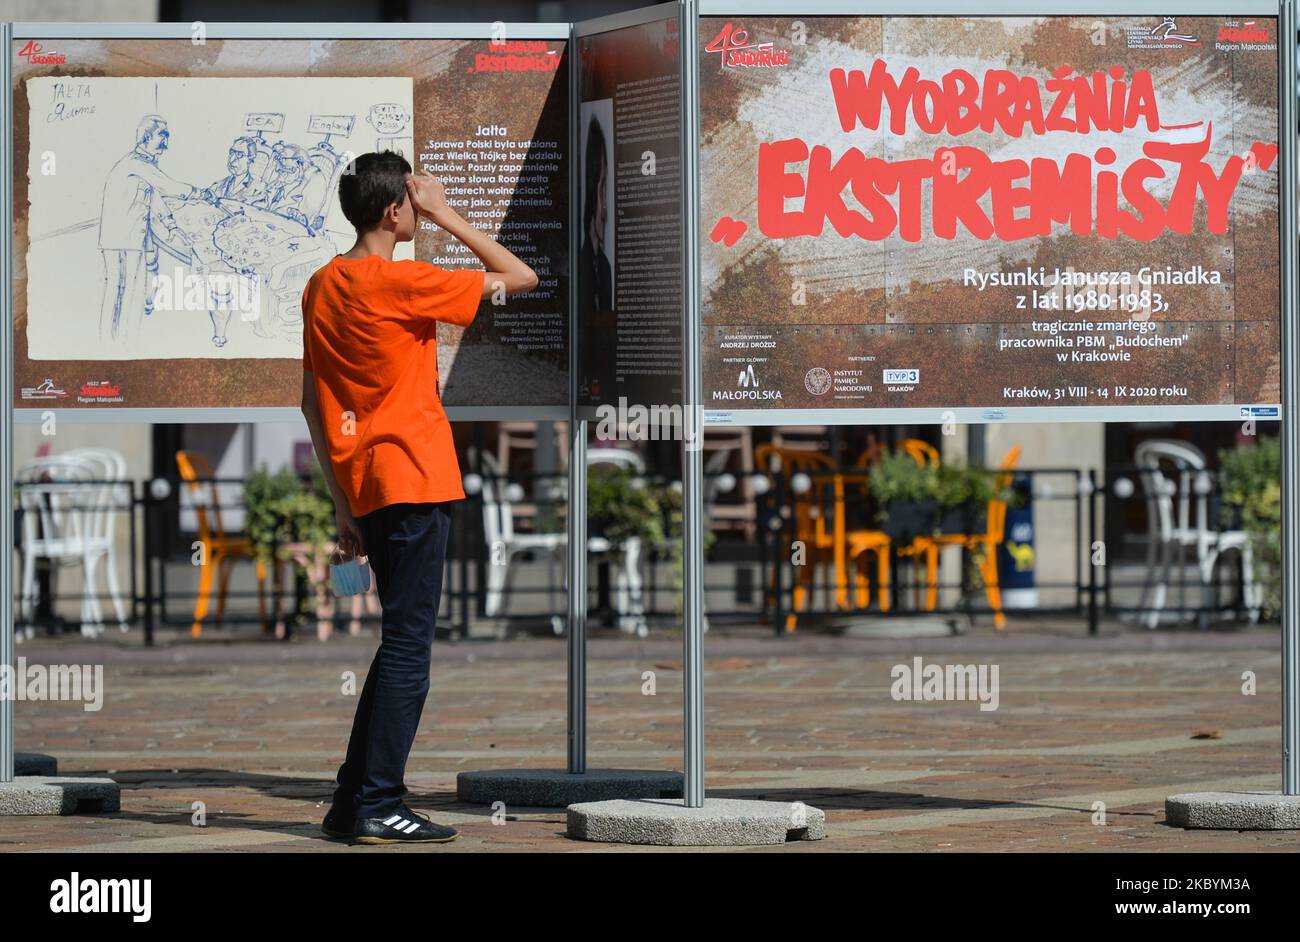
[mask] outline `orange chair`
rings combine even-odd
[[[764,444],[755,449],[755,463],[759,469],[769,472],[780,472],[790,477],[801,472],[812,475],[812,485],[805,493],[793,493],[795,539],[803,544],[806,556],[803,565],[797,567],[791,610],[786,616],[785,631],[796,631],[798,615],[805,607],[818,569],[830,563],[835,573],[836,600],[847,602],[843,564],[842,518],[837,510],[831,514],[830,525],[824,509],[827,496],[834,495],[836,484],[833,475],[827,474],[835,466],[828,456],[811,450]],[[769,593],[775,587],[769,584]]]
[[[925,552],[928,578],[927,609],[934,610],[937,604],[938,566],[940,551],[955,547],[980,553],[980,568],[987,600],[994,614],[995,627],[1001,631],[1006,624],[1002,609],[997,567],[997,548],[1004,541],[1007,506],[1005,499],[997,497],[1009,488],[1022,450],[1020,446],[1015,446],[1007,452],[1000,465],[999,473],[995,479],[995,496],[988,504],[985,532],[973,534],[941,534],[918,538],[919,548]]]
[[[176,453],[176,460],[180,474],[193,498],[198,521],[198,536],[203,548],[199,585],[191,631],[194,638],[201,636],[203,618],[207,615],[214,576],[220,575],[215,623],[219,624],[225,610],[231,569],[238,559],[254,559],[253,547],[248,537],[227,536],[222,523],[217,488],[212,480],[215,476],[210,463],[198,453],[181,450]],[[259,608],[264,630],[268,630],[264,590],[268,571],[265,562],[256,560]]]
[[[880,462],[887,453],[887,449],[883,441],[875,440],[873,436],[856,461],[856,467],[866,469]]]
[[[906,439],[898,446],[900,450],[912,457],[918,467],[924,467],[928,464],[931,468],[937,468],[940,463],[940,453],[935,447],[920,439]],[[928,536],[916,536],[908,545],[897,547],[896,551],[899,556],[913,561],[926,554]],[[931,599],[934,594],[935,578],[927,569],[927,610],[933,610],[935,606]],[[859,459],[859,464],[864,466],[867,461],[878,460],[878,456],[865,451]],[[920,605],[920,586],[918,582],[914,588],[914,604]]]
[[[938,467],[940,460],[940,452],[931,445],[919,439],[906,439],[899,445],[900,449],[912,457],[921,468],[927,463],[932,467]]]
[[[854,572],[856,608],[865,609],[871,604],[865,568],[867,554],[875,552],[877,565],[877,586],[881,613],[890,611],[890,576],[891,538],[883,530],[863,529],[848,529],[845,524],[845,493],[848,487],[856,485],[861,500],[865,503],[868,494],[869,478],[867,474],[852,473],[836,475],[836,531],[841,535],[837,542],[837,550],[845,555]],[[842,607],[848,607],[846,593],[841,601]],[[859,465],[870,459],[865,451]],[[839,572],[847,568],[841,559],[839,563]],[[837,589],[843,584],[837,582]]]

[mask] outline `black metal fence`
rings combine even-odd
[[[1034,589],[1047,599],[1029,609],[1003,607],[1016,615],[1077,615],[1094,635],[1104,615],[1120,616],[1153,627],[1178,619],[1206,626],[1212,618],[1258,618],[1263,607],[1255,585],[1268,577],[1267,562],[1256,549],[1257,539],[1225,519],[1213,471],[1164,485],[1153,483],[1144,468],[1108,468],[1102,480],[1094,470],[1041,468],[1015,472],[1038,520],[1051,519],[1049,544],[1036,542],[1037,557],[1049,554],[1056,578],[1035,578]],[[867,570],[836,564],[834,543],[825,544],[827,528],[808,530],[809,493],[833,493],[819,478],[862,471],[844,468],[798,475],[769,474],[732,484],[745,489],[754,506],[753,538],[721,535],[711,544],[706,572],[706,606],[711,622],[766,623],[775,632],[865,615],[988,615],[991,610],[970,570],[971,545],[948,541],[963,557],[956,582],[933,579],[908,543],[890,547],[888,590]],[[563,530],[563,475],[478,477],[454,515],[440,619],[445,631],[467,638],[475,622],[488,618],[490,592],[502,603],[490,616],[497,624],[546,626],[563,631],[565,566],[562,540],[518,541],[523,546],[503,546],[506,536],[491,529],[490,514],[508,514],[518,536],[534,537]],[[191,482],[160,478],[145,482],[113,482],[118,499],[84,512],[117,514],[126,550],[113,560],[120,570],[129,622],[142,626],[147,644],[163,630],[190,629],[195,623],[196,532],[184,525],[195,504],[185,496]],[[76,623],[58,616],[59,603],[94,600],[110,612],[112,598],[96,584],[71,593],[58,585],[62,562],[42,557],[30,564],[34,579],[20,579],[20,623],[30,632],[42,627],[56,631]],[[638,608],[646,627],[674,626],[679,618],[678,558],[669,542],[643,548]],[[592,557],[590,612],[594,624],[620,624],[619,598],[625,599],[617,545]],[[312,623],[312,588],[298,571],[280,586],[282,635],[291,635]],[[882,526],[870,504],[847,493],[838,498],[845,525],[838,540]],[[238,606],[223,613],[221,625],[260,624],[269,633],[271,618],[250,610],[256,591],[234,587],[223,593]],[[502,564],[502,551],[514,552],[517,574],[531,571],[531,581],[518,579],[493,587],[487,567]],[[1107,502],[1119,501],[1135,522],[1118,533],[1101,533]],[[248,566],[252,550],[235,532],[226,532],[238,559],[227,565]],[[37,513],[20,495],[15,530],[18,553],[23,554],[24,514]],[[240,489],[239,479],[212,479],[200,484]],[[227,521],[242,510],[237,497],[221,508]],[[824,523],[838,511],[832,500],[819,509]],[[335,630],[352,621],[350,614],[334,612]],[[857,606],[860,584],[873,601]],[[364,612],[360,623],[376,625],[378,616]],[[201,623],[207,629],[217,621],[210,612]],[[810,531],[823,541],[809,548]]]

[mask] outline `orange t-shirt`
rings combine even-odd
[[[376,255],[354,260],[337,256],[310,277],[303,294],[303,367],[312,371],[331,462],[354,515],[362,516],[388,504],[449,501],[464,497],[451,429],[438,394],[436,322],[469,326],[481,301],[485,270],[446,270],[420,261],[392,261]]]

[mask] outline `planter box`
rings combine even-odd
[[[886,518],[880,528],[895,542],[907,543],[919,535],[927,535],[933,532],[936,523],[937,507],[934,501],[893,501],[885,508]]]
[[[985,504],[974,503],[945,508],[939,513],[937,531],[942,534],[974,534],[984,532],[987,528],[987,508]]]
[[[1207,511],[1207,525],[1210,530],[1244,530],[1243,512],[1241,506],[1224,504],[1218,493],[1212,493],[1209,497]]]

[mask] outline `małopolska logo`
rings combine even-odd
[[[742,28],[735,28],[732,22],[728,22],[719,34],[704,47],[706,52],[721,54],[724,67],[758,68],[768,68],[788,65],[790,61],[789,48],[776,49],[773,41],[749,43],[748,31]]]
[[[753,363],[747,365],[745,369],[739,372],[737,379],[737,390],[731,391],[714,389],[713,394],[713,400],[782,400],[783,396],[780,389],[759,389],[759,381]]]

